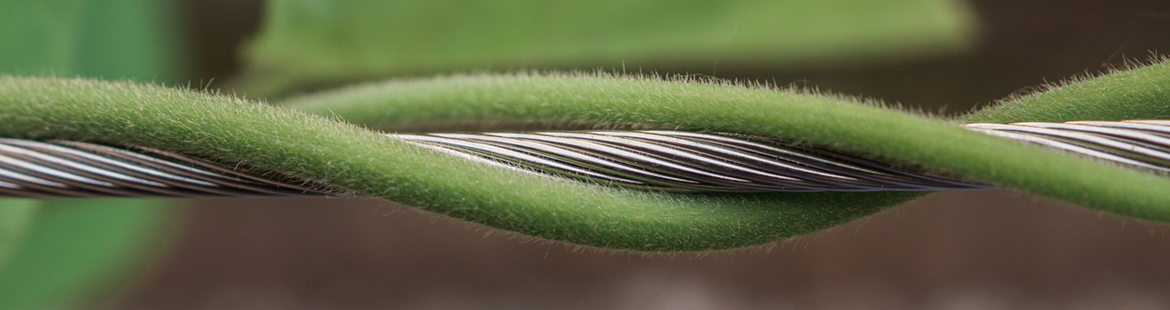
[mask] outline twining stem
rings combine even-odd
[[[829,96],[738,85],[603,75],[515,74],[511,75],[466,75],[365,85],[289,100],[287,106],[327,117],[212,94],[131,83],[69,79],[0,77],[0,136],[37,139],[66,139],[137,145],[175,151],[231,163],[241,162],[304,177],[481,224],[538,237],[600,247],[646,251],[695,251],[749,246],[809,233],[844,223],[921,196],[920,192],[726,194],[697,194],[637,191],[528,174],[468,161],[386,138],[382,134],[337,120],[373,127],[434,122],[501,121],[587,122],[704,131],[734,132],[790,140],[911,165],[939,173],[1019,189],[1125,215],[1170,222],[1170,180],[1037,147],[964,130],[952,122]],[[1035,108],[1013,108],[1011,104],[973,116],[1002,114],[1021,119],[1070,111],[1079,120],[1121,115],[1131,118],[1166,116],[1167,63],[1158,64],[1092,79],[1052,92],[1078,98],[1078,105],[1052,104]],[[1097,105],[1129,111],[1094,117]],[[1143,83],[1124,83],[1137,78]]]

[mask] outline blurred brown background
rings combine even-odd
[[[102,306],[111,309],[545,309],[736,309],[933,308],[956,309],[1018,308],[1031,309],[1170,309],[1170,226],[1125,219],[1026,194],[997,190],[940,193],[833,230],[757,249],[699,255],[652,256],[583,250],[556,243],[524,242],[481,227],[416,212],[386,201],[366,199],[270,199],[190,201],[176,227],[170,251],[143,279]],[[806,68],[719,68],[718,77],[796,83],[853,95],[863,95],[952,115],[1049,81],[1103,69],[1103,63],[1118,64],[1125,57],[1146,59],[1151,51],[1170,51],[1170,1],[1027,1],[997,0],[971,2],[982,22],[981,43],[970,53],[894,64]],[[237,71],[236,51],[258,25],[262,4],[256,1],[188,0],[182,3],[194,47],[197,75],[202,81],[228,79]],[[662,72],[709,73],[710,68],[650,68]]]

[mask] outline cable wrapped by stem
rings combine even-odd
[[[609,131],[597,131],[394,134],[387,137],[412,142],[476,161],[537,174],[572,178],[590,182],[650,190],[721,192],[913,191],[987,189],[991,186],[961,181],[850,155],[758,137],[657,130],[639,131]],[[344,195],[344,191],[273,173],[262,176],[242,167],[232,167],[170,152],[141,148],[135,151],[75,141],[42,142],[0,138],[0,195],[27,197],[161,196],[166,197],[230,196],[315,196]],[[1170,173],[1170,120],[1135,120],[1122,122],[1084,121],[1061,123],[1034,122],[1007,124],[974,123],[964,127],[996,136],[1029,142],[1157,173]]]
[[[457,76],[366,85],[288,100],[285,109],[213,94],[124,82],[102,82],[80,79],[0,77],[0,137],[40,141],[73,141],[106,145],[132,146],[184,155],[231,167],[251,167],[298,179],[289,184],[314,189],[335,189],[380,198],[525,235],[599,247],[645,251],[693,251],[749,246],[806,234],[851,221],[922,196],[922,191],[714,192],[644,190],[557,178],[474,161],[404,139],[391,139],[369,127],[389,129],[436,122],[507,121],[578,122],[597,124],[633,124],[640,128],[697,133],[725,133],[788,142],[885,163],[962,182],[1019,189],[1115,213],[1155,220],[1170,221],[1170,182],[1163,176],[964,129],[957,123],[824,95],[741,85],[614,76],[517,74]],[[1015,101],[1027,103],[1023,109],[1012,103],[965,118],[972,122],[1066,121],[1170,118],[1166,103],[1170,70],[1165,62],[1079,82]],[[604,143],[596,132],[589,137],[596,144]]]

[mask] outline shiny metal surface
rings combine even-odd
[[[591,131],[587,132],[563,132],[391,135],[391,137],[463,154],[483,162],[526,168],[529,172],[566,177],[619,186],[664,190],[738,192],[904,191],[916,191],[946,189],[983,189],[989,186],[959,181],[832,152],[755,137],[671,131]]]
[[[220,164],[177,154],[147,149],[125,150],[95,144],[71,141],[55,141],[43,142],[13,139],[0,139],[0,196],[31,197],[94,197],[105,196],[128,197],[266,196],[328,195],[342,193],[327,187],[285,177],[261,176],[252,171],[228,167]]]
[[[598,184],[656,190],[703,192],[915,191],[947,189],[984,189],[988,186],[918,171],[901,164],[880,162],[837,152],[753,136],[654,130],[640,131],[611,131],[391,134],[386,136],[483,163],[551,177],[565,177]],[[0,138],[0,196],[35,197],[155,196],[174,197],[217,196],[298,196],[343,195],[344,191],[290,176],[227,165],[175,153],[143,148],[124,149],[75,141],[36,141]],[[968,129],[1005,138],[1033,143],[1156,173],[1170,173],[1170,120],[1134,120],[1121,122],[1085,121],[1062,123],[966,124]]]
[[[1039,144],[1139,169],[1161,173],[1170,173],[1170,121],[1162,120],[1128,120],[1119,122],[1105,121],[1080,121],[1061,123],[1026,122],[1007,124],[996,124],[976,123],[964,125],[969,129],[1008,138]]]

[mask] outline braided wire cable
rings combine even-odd
[[[928,173],[896,163],[879,162],[852,155],[753,136],[654,130],[642,131],[579,131],[573,132],[388,134],[388,138],[397,139],[485,163],[538,174],[561,176],[595,183],[645,189],[679,191],[749,192],[904,191],[985,189],[991,186]],[[37,141],[0,138],[0,196],[31,197],[159,196],[170,197],[225,196],[315,196],[344,195],[344,191],[290,176],[243,167],[234,167],[185,155],[139,147],[125,149],[74,141]],[[968,129],[992,135],[1038,144],[1155,173],[1170,173],[1170,120],[1134,120],[1119,122],[1085,121],[1062,123],[966,124]]]
[[[740,192],[779,191],[790,192],[846,191],[915,191],[945,189],[974,189],[987,187],[958,181],[820,149],[796,146],[773,140],[756,137],[671,131],[594,131],[590,132],[564,132],[392,135],[392,137],[464,154],[485,162],[505,163],[559,175],[616,185],[651,189],[672,190]]]
[[[284,196],[340,194],[340,191],[302,180],[273,174],[261,175],[251,169],[242,169],[184,155],[145,148],[122,149],[89,143],[72,141],[55,141],[43,142],[13,139],[0,139],[0,195],[22,197],[97,197],[102,196],[145,197],[150,196],[171,197],[222,196],[232,197],[249,196]]]

